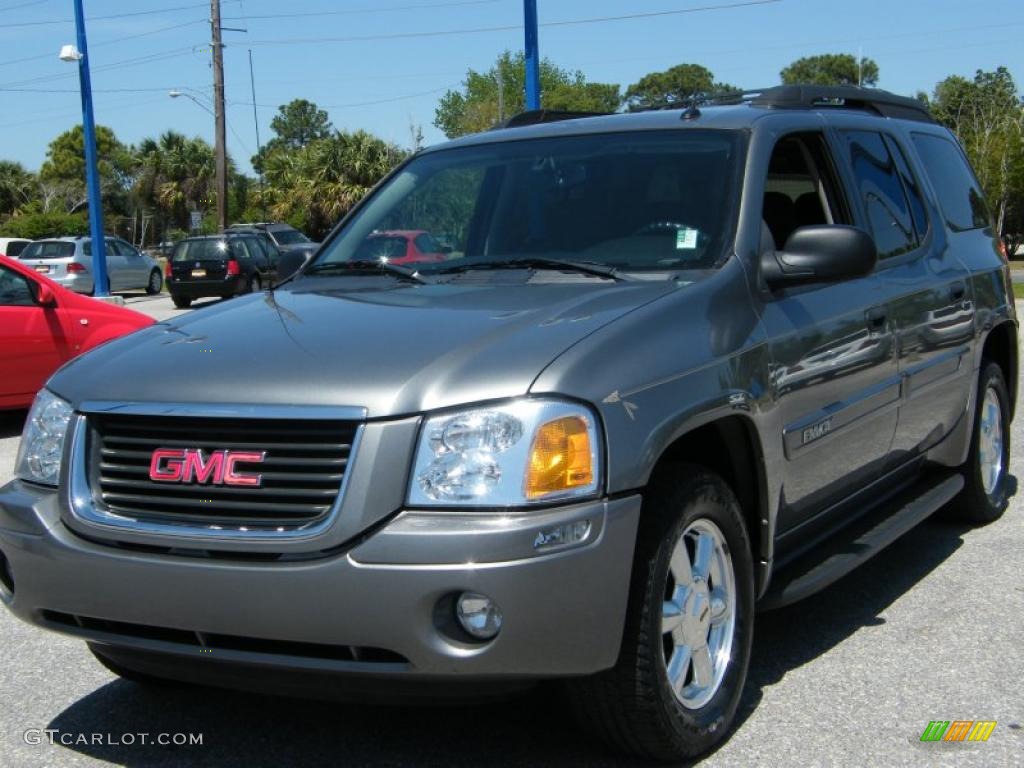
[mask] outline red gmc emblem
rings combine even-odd
[[[264,461],[266,452],[248,452],[224,450],[215,450],[206,457],[201,449],[186,449],[160,448],[152,452],[149,475],[151,480],[161,482],[190,483],[252,487],[260,487],[262,480],[262,474],[238,471],[237,465],[241,463],[259,463]]]

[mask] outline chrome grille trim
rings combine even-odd
[[[73,418],[69,434],[67,498],[68,508],[76,522],[83,523],[104,537],[117,538],[119,533],[129,532],[178,539],[185,537],[208,540],[264,542],[301,541],[318,537],[333,525],[341,507],[363,432],[363,423],[356,423],[340,485],[326,514],[313,522],[294,525],[279,524],[271,528],[235,525],[224,519],[206,521],[188,520],[153,520],[128,512],[111,510],[99,500],[99,488],[93,489],[90,477],[88,439],[90,428],[88,417],[91,413],[150,416],[187,416],[191,417],[271,419],[307,419],[352,420],[352,416],[365,417],[365,409],[357,408],[306,407],[212,406],[165,404],[136,404],[89,402],[81,405]]]

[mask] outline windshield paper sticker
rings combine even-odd
[[[684,249],[689,250],[697,248],[697,239],[698,233],[697,229],[683,228],[676,231],[676,250],[682,250]]]

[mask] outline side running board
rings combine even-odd
[[[772,610],[794,603],[830,585],[872,557],[953,499],[964,486],[963,476],[957,473],[923,480],[897,496],[892,502],[869,514],[787,565],[778,574],[774,574],[768,592],[757,604],[758,610]]]

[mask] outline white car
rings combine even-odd
[[[18,238],[0,237],[0,254],[12,258],[17,258],[25,247],[32,242],[30,239]]]

